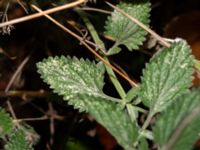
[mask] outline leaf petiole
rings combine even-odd
[[[80,16],[81,16],[89,31],[92,37],[97,45],[97,47],[99,47],[103,53],[104,51],[105,53],[105,46],[101,39],[99,37],[94,27],[90,21],[84,13],[80,10],[77,11]],[[106,70],[112,82],[118,93],[122,99],[123,100],[125,101],[126,94],[123,88],[119,82],[113,70],[109,67],[105,65]],[[108,63],[109,61],[108,59],[105,55],[104,58]]]

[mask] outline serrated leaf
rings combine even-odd
[[[119,45],[124,45],[130,50],[134,49],[138,49],[140,45],[144,42],[147,32],[140,27],[129,19],[121,14],[121,13],[115,10],[112,12],[111,16],[109,16],[106,22],[105,28],[106,30],[105,34],[111,37],[116,41],[114,45],[109,51],[109,53],[113,54],[114,53],[119,52]],[[150,4],[148,0],[139,0],[141,1],[129,2],[122,2],[118,5],[116,6],[118,7],[130,15],[137,19],[143,23],[148,26],[149,22],[150,10]]]
[[[133,148],[133,142],[137,139],[138,133],[136,125],[131,121],[126,112],[121,109],[117,104],[109,100],[111,97],[106,96],[102,91],[103,85],[103,74],[102,69],[99,69],[97,65],[87,60],[82,60],[84,59],[79,60],[75,58],[65,57],[60,57],[62,58],[57,57],[53,58],[51,57],[37,64],[38,70],[45,82],[47,82],[54,91],[60,95],[64,96],[64,100],[67,100],[69,104],[74,106],[74,108],[81,110],[79,111],[84,111],[88,112],[101,124],[106,127],[107,130],[117,139],[118,143],[122,145],[124,148],[128,150]]]
[[[118,142],[124,149],[128,150],[132,150],[134,146],[133,145],[133,144],[137,138],[138,134],[138,128],[137,128],[135,123],[131,121],[131,120],[125,112],[121,110],[120,106],[117,105],[113,102],[107,101],[103,99],[97,98],[98,99],[93,98],[90,103],[88,103],[89,111],[90,114],[100,123],[104,126],[105,126],[108,131],[115,137]],[[86,102],[90,102],[89,101],[87,98],[86,101]]]
[[[105,70],[105,66],[103,62],[101,61],[97,63],[97,68],[102,71],[99,71],[103,73],[104,73],[106,69]]]
[[[13,128],[13,126],[12,119],[8,113],[6,113],[4,109],[0,107],[0,138],[1,138],[7,134],[11,133],[11,132]]]
[[[111,50],[110,48],[106,54],[108,56],[114,55],[117,54],[121,51],[121,48],[115,45],[111,48]]]
[[[151,60],[149,64],[146,65],[146,69],[143,72],[142,82],[141,87],[141,98],[143,102],[146,106],[150,107],[151,112],[155,113],[163,110],[172,102],[179,96],[182,94],[191,86],[193,77],[193,65],[194,59],[191,53],[191,49],[190,48],[185,41],[178,39],[180,40],[177,40],[172,44],[170,48],[165,48]]]
[[[187,94],[182,95],[179,99],[170,105],[167,110],[164,111],[158,118],[158,119],[155,124],[155,128],[153,129],[154,133],[154,137],[155,141],[159,146],[163,150],[188,150],[192,149],[193,145],[196,141],[198,138],[200,131],[200,89],[196,89],[189,92],[187,92]],[[190,117],[191,121],[186,122],[189,123],[182,127],[183,123],[184,125],[183,120],[190,115],[192,111],[197,108],[198,108],[198,110],[197,114],[192,116],[193,118]],[[177,130],[181,130],[180,132],[178,136],[178,134]],[[173,139],[173,141],[169,140]]]
[[[10,137],[9,141],[8,142],[4,147],[5,150],[33,150],[33,149],[29,143],[27,142],[25,134],[23,130],[19,129],[17,130],[13,133],[12,134]]]
[[[103,80],[103,76],[104,70],[98,65],[88,60],[73,58],[61,56],[60,58],[58,57],[52,58],[54,57],[49,57],[48,59],[44,59],[43,62],[40,62],[37,64],[38,70],[45,82],[48,83],[55,93],[58,93],[59,95],[64,96],[65,101],[66,100],[70,100],[69,103],[73,105],[81,111],[87,111],[87,105],[86,107],[84,102],[76,100],[80,97],[81,96],[85,96],[85,95],[89,96],[100,97],[104,98],[107,97],[103,92],[102,89],[104,84]],[[72,102],[72,100],[75,100],[75,102]]]
[[[104,84],[103,79],[103,70],[98,68],[96,64],[89,61],[90,60],[85,60],[81,59],[79,60],[75,57],[73,58],[61,56],[60,58],[58,57],[52,58],[54,57],[49,57],[48,59],[44,59],[43,62],[37,64],[38,70],[38,71],[42,76],[43,79],[54,89],[56,93],[60,93],[60,95],[65,95],[65,99],[71,99],[75,97],[79,94],[84,94],[96,96],[104,97],[102,90]]]

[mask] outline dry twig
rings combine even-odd
[[[4,27],[5,26],[12,25],[26,21],[30,20],[43,16],[43,12],[38,13],[34,14],[19,18],[11,20],[6,22],[0,23],[0,28]],[[60,6],[49,9],[44,11],[45,14],[49,14],[57,12],[63,10],[71,8],[76,6],[80,4],[85,2],[87,0],[77,0],[77,1],[70,3]]]
[[[14,81],[19,74],[21,72],[25,65],[28,61],[30,57],[30,55],[26,57],[17,69],[13,75],[11,79],[7,85],[4,91],[5,93],[8,92],[12,85]],[[17,118],[11,103],[9,99],[6,101],[6,102],[13,118],[16,120],[17,120]],[[19,126],[18,122],[16,125]]]

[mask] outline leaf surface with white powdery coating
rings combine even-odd
[[[149,107],[151,112],[155,113],[163,110],[180,95],[187,91],[187,90],[192,84],[193,75],[194,69],[193,70],[194,64],[194,59],[191,53],[191,49],[185,41],[180,39],[176,39],[174,43],[172,44],[170,48],[165,48],[159,53],[150,60],[149,64],[146,65],[146,69],[143,72],[142,82],[141,87],[141,98],[144,104]]]
[[[64,96],[66,100],[75,98],[79,96],[80,95],[85,95],[103,97],[105,96],[102,90],[104,84],[103,79],[104,76],[102,70],[98,69],[95,63],[93,63],[88,60],[78,59],[75,57],[72,58],[68,57],[60,56],[62,57],[49,57],[48,59],[44,59],[43,62],[40,62],[37,64],[38,70],[45,82],[48,83],[53,90],[60,95]],[[77,105],[84,105],[81,102]],[[78,108],[81,109],[81,107]]]
[[[106,26],[105,27],[106,31],[105,34],[111,37],[115,40],[115,43],[111,49],[109,50],[111,54],[114,53],[118,53],[120,48],[117,46],[121,45],[125,45],[129,50],[136,49],[138,49],[140,45],[144,42],[147,32],[136,24],[134,23],[128,18],[116,10],[113,11],[111,15],[106,22]],[[150,4],[148,0],[144,0],[140,1],[136,1],[131,3],[124,2],[121,2],[117,7],[121,9],[131,16],[137,19],[143,23],[148,26],[149,22],[150,11],[151,9]]]
[[[103,89],[104,81],[103,83],[104,71],[101,67],[100,69],[97,64],[88,60],[67,57],[61,56],[63,57],[50,57],[37,64],[38,70],[45,82],[49,84],[54,91],[56,93],[63,96],[65,101],[66,99],[69,104],[75,106],[73,107],[80,110],[78,111],[83,111],[87,112],[97,120],[101,124],[115,137],[118,142],[124,149],[129,150],[133,149],[133,144],[137,138],[138,134],[138,129],[135,123],[131,121],[126,112],[122,108],[112,100],[116,99],[111,97],[103,93]]]

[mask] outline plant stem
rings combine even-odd
[[[143,134],[143,133],[149,125],[153,116],[154,116],[154,113],[152,112],[150,112],[147,117],[147,118],[144,123],[140,131],[140,133],[138,137],[136,143],[135,141],[134,145],[137,146],[138,142],[141,138]]]
[[[143,132],[149,125],[154,114],[155,113],[152,113],[150,112],[147,117],[147,118],[144,123],[141,129],[141,132]]]
[[[110,67],[106,66],[105,65],[106,69],[106,70],[112,82],[120,96],[124,101],[126,97],[126,94],[123,88],[119,82],[114,72]],[[108,61],[108,60],[105,56],[104,59]]]
[[[79,9],[87,11],[92,11],[106,14],[111,14],[111,12],[106,10],[100,9],[89,7],[82,7],[84,8],[79,8]]]
[[[89,31],[94,41],[99,49],[103,51],[102,52],[106,53],[105,52],[105,46],[101,39],[99,37],[94,27],[90,21],[87,17],[85,13],[79,9],[76,9],[76,12],[80,15],[87,27],[87,28]]]
[[[148,111],[140,107],[136,106],[135,107],[132,103],[131,105],[139,112],[144,113],[144,114],[148,112]]]
[[[86,25],[91,35],[97,46],[98,47],[102,50],[103,53],[105,53],[105,46],[101,39],[99,37],[94,27],[90,21],[86,16],[81,10],[77,10],[77,11],[82,18]],[[114,72],[111,68],[106,65],[105,66],[106,70],[110,78],[118,93],[122,99],[123,100],[125,100],[126,94],[123,88],[119,82]],[[105,55],[104,58],[108,63],[109,61],[108,59]]]

